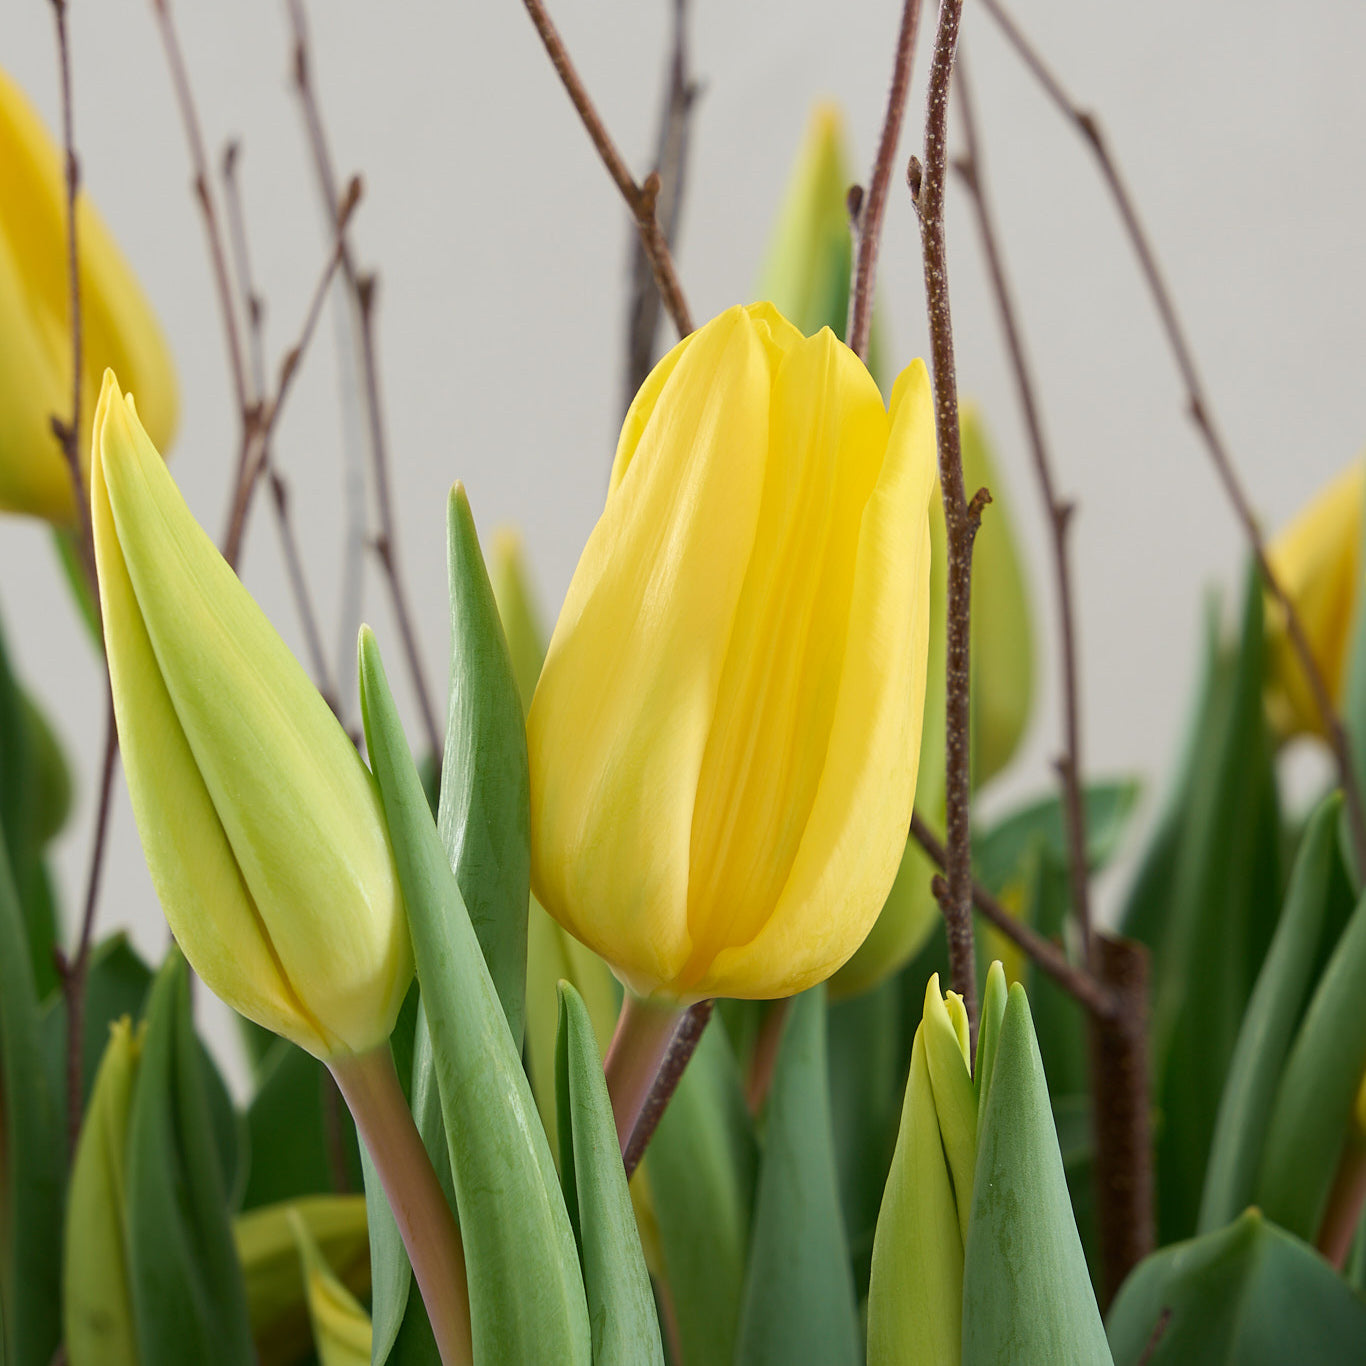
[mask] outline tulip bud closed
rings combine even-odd
[[[377,787],[355,749],[307,676],[192,516],[143,428],[134,406],[107,371],[96,414],[92,466],[92,511],[106,646],[124,767],[145,855],[171,930],[204,983],[234,1009],[322,1058],[368,1051],[387,1039],[413,972],[407,925]]]
[[[768,998],[792,994],[827,977],[854,952],[880,909],[900,861],[914,794],[924,697],[929,571],[928,501],[935,474],[932,404],[925,367],[916,361],[898,379],[888,413],[865,367],[827,330],[808,340],[767,303],[729,310],[677,345],[646,379],[624,422],[606,505],[570,584],[527,721],[531,771],[533,889],[551,914],[603,957],[638,995],[683,1002],[716,995]]]
[[[70,421],[72,396],[72,345],[67,257],[66,194],[61,153],[17,85],[0,70],[0,510],[34,515],[58,523],[74,523],[77,506],[63,452],[50,427],[53,416]],[[175,433],[178,405],[174,367],[160,326],[128,265],[87,196],[77,198],[77,232],[81,302],[84,413],[76,420],[82,447],[103,368],[112,366],[144,399],[142,417],[156,447],[164,450]]]

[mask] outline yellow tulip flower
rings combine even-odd
[[[1273,572],[1295,606],[1334,706],[1340,702],[1345,682],[1361,572],[1362,501],[1366,490],[1366,461],[1357,460],[1329,484],[1268,546],[1267,553]],[[1273,725],[1284,737],[1304,732],[1324,734],[1324,725],[1277,603],[1268,602],[1268,710]]]
[[[305,673],[190,513],[140,421],[134,405],[107,371],[95,416],[92,464],[92,514],[106,647],[124,767],[146,859],[172,931],[198,976],[231,1007],[325,1060],[366,1052],[386,1042],[413,972],[405,913],[376,783]]]
[[[673,348],[649,376],[624,419],[606,504],[571,582],[529,713],[533,887],[545,908],[606,960],[639,997],[677,1004],[717,995],[766,999],[796,993],[828,976],[855,951],[882,906],[901,857],[914,795],[925,688],[929,566],[928,503],[935,476],[934,411],[925,366],[914,361],[895,383],[889,413],[864,365],[826,329],[808,340],[768,303],[730,309]]]
[[[72,397],[72,354],[63,155],[18,87],[0,70],[0,510],[34,515],[58,523],[74,522],[76,505],[64,456],[50,426],[53,415],[69,422]],[[83,193],[77,200],[77,232],[82,319],[83,401],[77,427],[83,459],[92,406],[103,370],[111,366],[142,396],[141,415],[156,447],[165,450],[174,435],[179,407],[174,366],[162,331],[131,270],[90,201]]]

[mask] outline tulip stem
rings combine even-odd
[[[1355,1137],[1350,1138],[1340,1160],[1328,1201],[1327,1210],[1317,1238],[1318,1249],[1340,1272],[1345,1266],[1361,1221],[1362,1212],[1366,1204],[1366,1144]]]
[[[627,990],[604,1065],[604,1069],[627,1176],[632,1176],[712,1013],[713,1001],[706,1000],[686,1008],[643,1001]]]
[[[368,1053],[334,1058],[328,1064],[377,1171],[413,1267],[444,1366],[470,1366],[473,1360],[466,1268],[460,1233],[403,1095],[388,1043]]]

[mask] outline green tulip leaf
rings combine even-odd
[[[755,1141],[738,1070],[724,1030],[711,1026],[704,1033],[651,1142],[648,1154],[650,1188],[658,1224],[665,1275],[672,1296],[681,1348],[680,1366],[706,1366],[734,1361],[740,1313],[740,1299],[747,1263],[757,1164]]]
[[[468,1270],[472,1332],[476,1358],[503,1363],[589,1362],[589,1325],[577,1253],[554,1166],[505,1013],[425,799],[394,705],[373,634],[362,630],[359,660],[362,710],[367,744],[382,798],[408,914],[424,1012],[429,1029]]]
[[[260,1066],[256,1090],[246,1113],[251,1158],[242,1207],[250,1209],[307,1195],[318,1195],[359,1189],[361,1177],[359,1146],[353,1121],[325,1065],[286,1039],[276,1037]]]
[[[147,1007],[144,1049],[132,1100],[127,1149],[127,1184],[130,1281],[142,1366],[169,1366],[191,1361],[209,1366],[249,1366],[254,1357],[244,1286],[228,1216],[221,1162],[215,1139],[199,1044],[190,1017],[188,969],[174,948],[154,981]]]
[[[776,1059],[767,1105],[736,1357],[737,1366],[776,1366],[801,1360],[854,1366],[861,1358],[857,1305],[839,1193],[830,1111],[824,988],[816,987],[793,998]]]
[[[1067,836],[1060,798],[1055,795],[1030,803],[996,822],[990,829],[974,836],[973,857],[977,876],[984,885],[997,892],[1020,880],[1030,856],[1040,843],[1064,865],[1068,859]],[[1141,794],[1141,784],[1134,778],[1086,785],[1083,794],[1087,839],[1087,866],[1094,872],[1103,869],[1117,855]]]
[[[842,1214],[848,1238],[857,1294],[861,1299],[867,1293],[875,1228],[891,1162],[900,1115],[899,1100],[904,1055],[901,1049],[901,995],[899,981],[891,976],[871,990],[851,999],[829,1003],[827,1010],[828,1072],[831,1120]]]
[[[1269,1219],[1311,1243],[1317,1238],[1348,1129],[1353,1106],[1366,1069],[1366,955],[1366,895],[1362,896],[1309,1004],[1285,1064],[1270,1113],[1255,1198]]]
[[[65,1358],[75,1366],[140,1366],[127,1262],[128,1247],[126,1161],[130,1107],[142,1046],[141,1032],[126,1018],[113,1024],[81,1130],[69,1183],[62,1287]]]
[[[558,1056],[560,1153],[565,1197],[579,1245],[592,1335],[593,1366],[663,1366],[664,1357],[658,1318],[622,1160],[602,1063],[589,1012],[573,986],[565,982],[560,988],[560,1020]]]
[[[1337,836],[1341,797],[1335,793],[1319,805],[1301,842],[1280,921],[1243,1020],[1222,1096],[1205,1182],[1197,1231],[1204,1234],[1225,1226],[1252,1203],[1257,1172],[1281,1072],[1302,1011],[1322,933],[1338,859]]]
[[[1159,1232],[1163,1242],[1189,1235],[1194,1230],[1222,1091],[1247,1003],[1272,936],[1282,897],[1279,864],[1280,827],[1271,744],[1263,704],[1263,591],[1258,576],[1249,573],[1238,654],[1227,664],[1214,705],[1207,749],[1197,767],[1176,866],[1172,908],[1153,1007],[1151,1051],[1157,1080],[1154,1090],[1162,1117],[1157,1153]]]
[[[524,715],[512,662],[464,487],[457,483],[451,491],[448,509],[448,561],[451,622],[451,655],[449,711],[441,780],[439,830],[517,1046],[522,1041],[527,952],[527,919],[530,882],[528,764]]]
[[[989,1086],[972,1189],[972,1208],[964,1254],[962,1309],[963,1341],[962,1366],[1016,1366],[1020,1363],[1110,1364],[1111,1358],[1070,1202],[1043,1069],[1024,990],[1018,983],[1010,988]]]
[[[43,1063],[40,1013],[21,908],[5,848],[0,843],[0,1122],[4,1127],[0,1134],[0,1316],[7,1361],[48,1363],[61,1337],[59,1300],[63,1183],[66,1140],[59,1118],[61,1110],[50,1090]]]
[[[1366,1352],[1366,1305],[1316,1252],[1251,1209],[1222,1230],[1161,1249],[1140,1264],[1125,1282],[1110,1310],[1108,1329],[1116,1366],[1280,1366],[1286,1363],[1311,1363],[1315,1366],[1358,1366]]]

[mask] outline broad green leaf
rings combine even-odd
[[[593,1023],[598,1047],[605,1055],[618,1013],[618,989],[606,962],[562,928],[532,897],[529,911],[525,1046],[527,1069],[540,1115],[555,1157],[559,1161],[555,1067],[559,982],[571,982],[583,1000]]]
[[[287,1040],[276,1038],[260,1067],[258,1085],[246,1113],[251,1159],[242,1207],[250,1209],[305,1196],[360,1190],[361,1178],[359,1150],[354,1123],[325,1065]]]
[[[1366,1072],[1366,961],[1366,898],[1362,896],[1308,1006],[1281,1075],[1270,1114],[1256,1189],[1256,1200],[1269,1219],[1311,1243],[1318,1234],[1351,1119],[1353,1104]]]
[[[512,663],[465,491],[458,482],[451,491],[448,507],[448,562],[451,626],[451,658],[448,720],[441,777],[440,834],[517,1047],[522,1041],[527,957],[527,921],[530,875],[528,764],[523,710]]]
[[[507,1020],[418,780],[372,633],[362,630],[359,667],[366,740],[380,790],[407,908],[424,1013],[429,1027],[469,1277],[472,1332],[476,1357],[502,1363],[587,1362],[590,1357],[589,1327],[577,1253],[554,1166]]]
[[[139,1358],[127,1263],[126,1153],[131,1102],[142,1046],[141,1032],[126,1018],[113,1024],[79,1137],[68,1192],[62,1292],[65,1352],[69,1366],[138,1366]]]
[[[1354,593],[1354,607],[1343,694],[1339,702],[1340,716],[1348,734],[1353,767],[1358,790],[1366,790],[1366,611],[1361,610],[1362,595],[1359,580]],[[1353,872],[1354,886],[1361,888],[1366,870],[1357,869],[1353,841],[1349,836],[1343,839],[1344,854]],[[1358,515],[1362,538],[1366,541],[1366,518]],[[1356,549],[1358,565],[1366,564],[1359,545]]]
[[[876,1231],[868,1303],[868,1366],[957,1366],[961,1359],[963,1270],[963,1247],[954,1191],[943,1149],[925,1049],[924,1022],[915,1033],[899,1133]]]
[[[857,1305],[843,1218],[840,1208],[829,1099],[824,989],[818,986],[792,999],[768,1096],[736,1357],[737,1366],[781,1366],[800,1360],[854,1366],[861,1358]]]
[[[1316,1366],[1358,1366],[1366,1352],[1366,1305],[1315,1251],[1264,1218],[1258,1210],[1249,1210],[1220,1231],[1161,1249],[1142,1262],[1121,1288],[1110,1311],[1108,1329],[1116,1366],[1281,1366],[1288,1362]]]
[[[667,1284],[672,1295],[682,1359],[674,1366],[705,1366],[733,1362],[749,1241],[757,1162],[754,1137],[740,1079],[724,1030],[706,1028],[649,1146],[650,1186],[657,1218]]]
[[[297,1247],[314,1343],[320,1366],[369,1366],[371,1359],[371,1326],[369,1317],[357,1299],[338,1277],[312,1235],[308,1225],[297,1210],[291,1210],[289,1218]]]
[[[990,829],[974,835],[973,860],[978,879],[988,888],[996,892],[1021,880],[1029,857],[1040,843],[1065,867],[1068,860],[1067,836],[1060,797],[1051,795],[1016,810],[992,825]],[[1087,841],[1087,866],[1094,872],[1106,867],[1118,852],[1142,790],[1136,778],[1088,784],[1083,794]]]
[[[255,1209],[233,1220],[233,1235],[242,1267],[252,1334],[261,1366],[291,1366],[309,1351],[312,1339],[303,1275],[290,1215],[300,1216],[329,1264],[351,1293],[364,1298],[370,1291],[370,1278],[365,1201],[361,1195],[309,1196]]]
[[[0,843],[0,1126],[0,1315],[8,1363],[48,1363],[61,1337],[59,1300],[63,1182],[67,1142],[44,1069],[40,1015],[20,905],[5,849]]]
[[[972,1189],[972,1210],[965,1250],[962,1300],[963,1366],[1014,1366],[1025,1362],[1109,1365],[1111,1359],[1070,1201],[1043,1070],[1024,989],[1017,983],[1010,989],[991,1077]]]
[[[201,1047],[191,1024],[188,970],[174,947],[154,981],[147,1009],[144,1049],[131,1107],[127,1163],[130,1280],[142,1366],[171,1366],[190,1361],[209,1366],[249,1366],[254,1357],[242,1275],[232,1236],[201,1061]]]
[[[896,1139],[905,1057],[901,1047],[901,994],[898,979],[891,977],[859,996],[828,1004],[827,1017],[830,1106],[842,1213],[849,1241],[856,1291],[860,1299],[867,1295],[875,1228]]]
[[[560,990],[560,1020],[558,1056],[560,1153],[565,1196],[579,1245],[592,1337],[593,1366],[663,1366],[664,1358],[657,1314],[622,1160],[600,1052],[586,1005],[571,984],[563,983]]]
[[[1338,863],[1337,834],[1342,798],[1335,793],[1318,806],[1300,846],[1280,922],[1244,1017],[1222,1097],[1205,1182],[1197,1232],[1208,1233],[1227,1225],[1251,1203],[1272,1106],[1309,987]]]
[[[1008,999],[1008,985],[1003,966],[998,960],[989,964],[980,1012],[977,1049],[972,1078],[976,1096],[978,1141],[987,1104]]]
[[[1279,824],[1270,740],[1263,705],[1263,596],[1259,578],[1249,573],[1239,649],[1217,688],[1208,748],[1196,772],[1177,864],[1173,908],[1156,988],[1152,1030],[1152,1050],[1161,1118],[1158,1145],[1159,1230],[1163,1242],[1187,1235],[1194,1229],[1221,1094],[1246,1005],[1271,936],[1280,905]]]
[[[1178,854],[1196,785],[1196,776],[1212,759],[1213,736],[1223,672],[1220,667],[1218,601],[1207,599],[1200,651],[1202,666],[1194,710],[1188,716],[1173,779],[1121,910],[1119,932],[1146,945],[1152,954],[1152,974],[1155,982],[1165,979],[1164,956],[1174,895]]]

